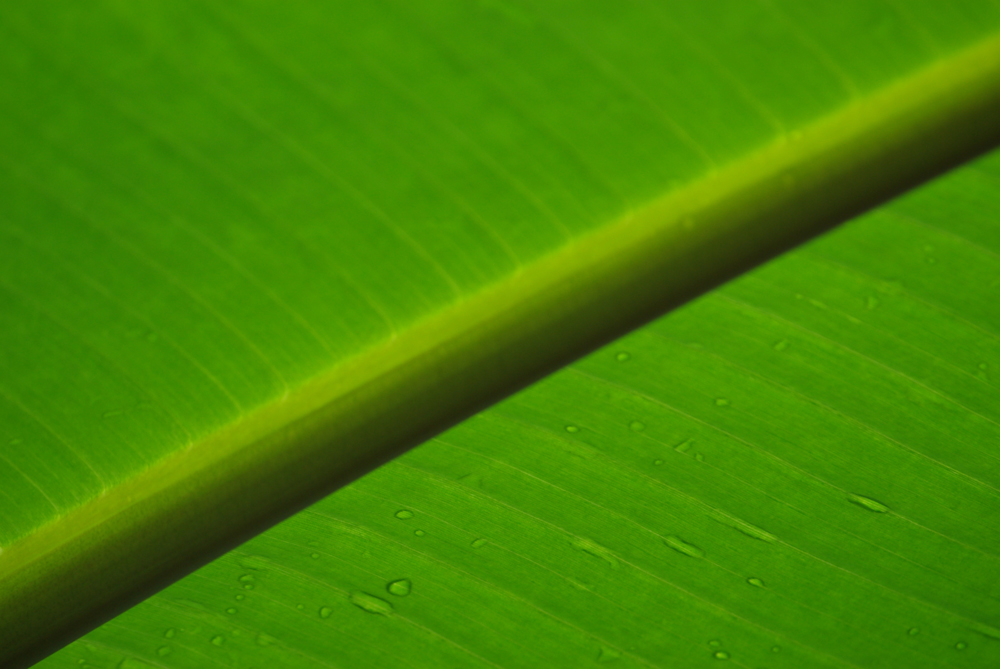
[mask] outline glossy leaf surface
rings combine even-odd
[[[740,278],[567,368],[393,461],[190,576],[54,656],[44,667],[113,666],[130,657],[169,667],[234,666],[369,667],[712,666],[721,659],[744,667],[992,667],[1000,663],[1000,455],[1000,154],[994,154]]]
[[[292,11],[267,2],[7,3],[0,10],[0,139],[4,147],[0,185],[0,424],[4,430],[0,474],[0,660],[37,653],[390,457],[575,357],[771,255],[993,145],[1000,135],[1000,9],[992,2],[896,3],[822,3],[811,12],[793,2],[658,3],[303,3]],[[670,545],[690,558],[704,549],[677,537]],[[583,542],[583,554],[609,555]]]

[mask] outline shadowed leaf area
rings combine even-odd
[[[1000,142],[1000,2],[716,0],[709,2],[448,1],[296,2],[101,2],[8,3],[0,6],[0,624],[0,665],[115,669],[211,667],[743,667],[747,668],[1000,667],[1000,153],[985,156],[717,288],[724,281]],[[188,575],[114,618],[116,613],[184,574]]]

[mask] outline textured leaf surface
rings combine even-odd
[[[622,339],[393,461],[188,577],[54,656],[43,667],[113,667],[128,658],[168,667],[236,666],[355,667],[713,666],[722,659],[743,667],[994,667],[1000,664],[1000,276],[1000,154],[992,155],[771,263]]]
[[[269,2],[5,3],[0,9],[0,314],[0,500],[0,662],[60,641],[237,541],[527,382],[772,254],[990,146],[1000,138],[1000,6],[984,0],[951,3],[830,2],[808,10],[798,2],[640,3],[374,2],[300,3],[293,12]],[[583,534],[571,541],[575,554],[621,570],[633,562],[618,549]],[[680,532],[661,539],[680,556],[708,561],[712,550]],[[948,407],[917,393],[946,448]],[[350,599],[369,614],[386,616],[384,599],[357,592]],[[992,424],[985,407],[961,424],[978,440]],[[893,505],[851,490],[856,508],[897,513]],[[594,460],[585,442],[564,439],[584,462]],[[962,450],[965,466],[989,464]],[[866,408],[895,406],[852,396]],[[947,282],[926,289],[954,293]]]

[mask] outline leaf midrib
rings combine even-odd
[[[87,611],[111,611],[166,582],[162,574],[190,570],[212,553],[225,549],[517,388],[743,270],[989,147],[1000,139],[994,118],[1000,117],[1000,35],[940,61],[663,197],[412,327],[258,409],[8,546],[0,558],[4,576],[0,590],[0,648],[25,648],[43,641],[53,631],[92,626]],[[133,571],[110,587],[106,575],[83,586],[67,572],[102,572],[96,556],[111,556]],[[57,602],[63,617],[31,630],[46,602]],[[190,534],[161,540],[151,531],[178,523]],[[844,195],[832,202],[829,191]]]

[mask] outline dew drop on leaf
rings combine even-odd
[[[231,607],[227,609],[226,608],[226,613],[232,615],[237,613],[237,609],[232,607]]]
[[[329,607],[324,606],[319,609],[319,614],[321,618],[325,619],[329,618],[332,614],[333,610]]]
[[[408,519],[414,516],[413,512],[405,509],[396,512],[395,517],[399,519]]]
[[[715,659],[722,660],[727,660],[731,657],[727,652],[723,651],[716,651],[713,656]]]
[[[704,551],[698,547],[683,540],[675,536],[669,536],[664,539],[665,544],[674,550],[688,556],[702,559],[705,555]]]
[[[872,512],[881,513],[885,513],[889,511],[889,508],[883,504],[873,499],[855,494],[848,495],[848,500],[853,503]]]
[[[419,537],[422,537],[426,535],[425,531],[421,529],[417,529],[419,530],[415,530],[414,534]]]
[[[410,594],[412,585],[411,581],[405,578],[403,579],[396,580],[387,584],[387,591],[391,594],[402,597]]]
[[[260,646],[270,646],[278,642],[276,638],[265,633],[259,633],[256,638],[256,643]]]
[[[764,582],[760,579],[755,577],[747,578],[747,583],[756,587],[764,587]]]
[[[719,648],[721,647],[721,643],[718,639],[713,639],[708,642],[709,647],[715,649]]]
[[[955,648],[958,650],[964,650],[967,646],[967,644],[963,642],[959,642],[955,644]]]
[[[390,602],[364,592],[354,592],[349,595],[350,602],[359,608],[369,613],[383,615],[387,615],[393,611],[393,606]]]
[[[319,559],[320,555],[319,553],[315,553],[315,552],[310,555],[310,557],[313,559]]]
[[[211,639],[212,645],[219,647],[223,646],[225,642],[225,637],[221,635],[217,635]]]
[[[613,648],[602,646],[599,650],[597,658],[597,661],[601,663],[607,663],[619,659],[621,656],[621,652]]]
[[[717,398],[715,401],[716,406],[729,406],[730,402],[727,398]]]
[[[695,459],[699,462],[704,462],[705,458],[703,454],[701,453],[696,453],[695,455]]]
[[[693,439],[689,439],[674,447],[674,450],[680,453],[686,453],[691,447],[693,443]]]
[[[645,424],[639,421],[632,421],[629,426],[630,430],[634,432],[641,432],[645,430],[646,426]]]
[[[613,568],[617,569],[619,566],[619,562],[612,552],[603,546],[589,539],[580,537],[573,537],[570,542],[575,549],[605,561]]]
[[[164,637],[169,639],[170,638],[174,638],[176,631],[172,628],[167,630],[164,634]]]
[[[118,666],[118,669],[153,669],[153,665],[133,657],[127,657],[122,660]]]
[[[913,636],[919,634],[919,628],[915,627],[913,627],[908,630],[908,635]]]
[[[570,433],[575,433],[579,432],[579,427],[578,427],[574,425],[567,425],[565,428],[566,431]]]
[[[250,574],[242,574],[237,580],[243,585],[244,589],[251,590],[254,588],[255,577]]]
[[[664,461],[661,459],[655,459],[653,463],[654,465],[659,466],[664,464]]]
[[[778,352],[783,351],[787,349],[789,344],[787,340],[782,340],[773,345],[773,349]]]
[[[771,652],[773,653],[777,653],[781,650],[780,646],[776,646],[778,645],[771,647]]]
[[[974,621],[969,626],[974,631],[993,639],[1000,640],[1000,631],[996,628]]]
[[[625,352],[618,352],[615,359],[619,362],[623,362],[628,361],[631,357],[629,353]]]
[[[470,544],[472,548],[477,549],[482,547],[486,545],[487,542],[488,541],[482,538],[478,538],[474,540]]]
[[[170,647],[166,646],[161,646],[157,651],[157,655],[160,657],[166,657],[172,652]]]
[[[237,594],[234,598],[238,601],[242,601],[245,599],[245,595],[241,594]]]

